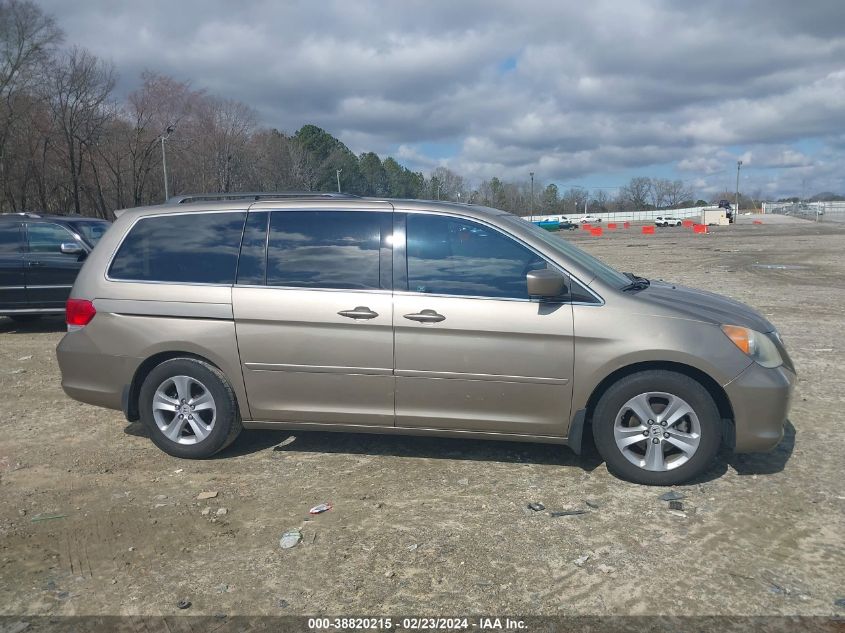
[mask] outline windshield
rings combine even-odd
[[[75,221],[69,223],[74,230],[87,242],[91,245],[94,246],[110,227],[110,223],[106,221],[96,220],[91,221]]]
[[[534,224],[515,217],[505,216],[501,218],[523,228],[527,228],[529,232],[566,258],[592,273],[594,278],[586,281],[589,285],[596,277],[611,287],[620,288],[627,286],[631,283],[631,279],[591,255],[571,244],[561,237],[546,230]]]

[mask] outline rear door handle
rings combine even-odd
[[[338,312],[338,315],[349,318],[356,319],[372,319],[377,317],[379,314],[364,306],[358,306],[351,310],[343,310]]]
[[[403,318],[424,323],[432,323],[444,321],[446,317],[430,309],[425,309],[418,313],[405,314]]]

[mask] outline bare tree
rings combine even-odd
[[[620,201],[625,206],[633,210],[644,209],[649,205],[652,187],[650,178],[644,177],[635,177],[630,180],[629,184],[621,188],[619,193]]]
[[[687,201],[691,200],[693,196],[692,189],[685,184],[682,180],[677,179],[672,181],[666,181],[667,185],[665,195],[665,203],[671,207],[676,207]]]
[[[112,114],[108,101],[116,79],[113,67],[103,62],[84,49],[74,47],[54,64],[44,85],[45,97],[51,108],[55,123],[62,141],[61,149],[66,165],[74,213],[82,213],[81,199],[82,175],[86,154],[96,142],[106,122]]]
[[[12,136],[19,132],[16,136],[25,144],[29,139],[26,121],[37,103],[28,97],[28,93],[41,75],[56,46],[62,42],[63,35],[52,17],[44,13],[37,5],[27,0],[0,0],[0,181],[4,186],[7,200],[14,205],[14,196],[10,200],[11,170],[7,162],[7,150]],[[28,187],[25,182],[15,187],[23,198],[20,202],[24,204]]]
[[[297,187],[293,175],[292,138],[274,129],[258,131],[251,140],[252,166],[251,182],[255,184],[248,188],[260,191],[281,191]]]
[[[599,189],[594,192],[590,205],[591,209],[598,211],[608,211],[608,207],[610,203],[610,199],[607,193],[603,189]]]
[[[653,207],[657,209],[661,208],[665,206],[669,188],[671,187],[671,183],[668,179],[654,178],[656,179],[651,179],[649,193],[650,202]]]
[[[440,185],[440,199],[457,201],[461,198],[466,199],[466,191],[463,178],[446,167],[440,166],[435,169],[432,173],[432,181],[437,181]]]
[[[172,78],[145,71],[142,75],[142,87],[129,95],[125,114],[132,122],[131,134],[126,140],[131,172],[131,204],[139,205],[152,200],[154,194],[163,196],[162,175],[158,169],[161,165],[159,154],[161,137],[169,129],[176,131],[168,142],[170,151],[177,154],[191,145],[191,141],[182,130],[205,97],[204,92],[191,90],[189,82],[178,82]],[[152,176],[158,176],[155,184],[151,183]]]
[[[575,214],[584,212],[589,196],[588,191],[581,187],[570,187],[564,194],[562,200],[564,213]]]

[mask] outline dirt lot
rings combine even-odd
[[[192,614],[420,614],[844,614],[833,602],[845,596],[845,488],[843,484],[845,369],[845,227],[784,219],[758,226],[746,219],[703,236],[678,228],[659,229],[653,237],[629,231],[593,238],[579,232],[566,236],[621,269],[720,292],[755,306],[779,327],[801,375],[786,439],[772,454],[736,457],[728,454],[700,481],[684,487],[686,516],[673,515],[657,497],[667,489],[639,487],[612,478],[593,450],[581,458],[557,446],[318,433],[248,432],[216,459],[201,462],[179,461],[156,450],[138,424],[127,425],[120,414],[76,403],[62,394],[54,352],[64,326],[55,320],[24,327],[0,318],[0,614],[171,614],[182,597],[192,601]],[[305,540],[294,549],[279,549],[280,534],[300,526]],[[307,520],[308,507],[330,500],[335,509]],[[553,518],[548,510],[585,509],[588,514]],[[200,491],[218,491],[216,499],[197,501]],[[546,512],[528,511],[528,502],[543,502]]]

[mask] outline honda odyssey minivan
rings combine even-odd
[[[231,194],[177,198],[162,206],[124,210],[84,263],[67,304],[67,332],[57,349],[65,393],[80,401],[122,411],[129,421],[142,420],[156,446],[178,458],[206,458],[228,446],[244,428],[341,431],[562,443],[580,454],[584,432],[590,432],[610,471],[631,481],[665,486],[689,480],[708,468],[723,443],[740,452],[769,451],[781,440],[796,374],[775,326],[749,307],[722,296],[619,272],[531,222],[498,210],[464,204],[403,200],[364,199],[336,194]]]

